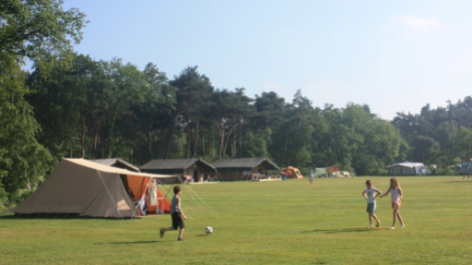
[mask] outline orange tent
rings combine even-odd
[[[131,175],[126,175],[128,176],[123,176],[127,179],[124,181],[131,192],[133,196],[133,200],[137,201],[145,195],[146,196],[147,210],[148,213],[156,213],[156,208],[160,209],[160,212],[165,213],[171,213],[171,204],[158,189],[157,192],[158,204],[153,206],[150,205],[150,202],[148,197],[147,190],[150,184],[152,184],[150,177],[135,177]]]

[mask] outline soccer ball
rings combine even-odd
[[[213,232],[213,228],[209,226],[205,228],[205,231],[207,234],[211,234]]]

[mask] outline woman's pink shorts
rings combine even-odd
[[[392,209],[395,209],[395,204],[398,204],[398,209],[402,208],[401,207],[401,202],[399,199],[397,202],[393,202],[391,203],[392,207]]]

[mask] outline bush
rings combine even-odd
[[[4,211],[8,210],[9,206],[9,202],[7,194],[1,186],[0,189],[0,212],[4,212]]]
[[[443,168],[439,168],[437,172],[437,175],[443,176],[447,176],[454,175],[454,171],[451,168],[447,167],[441,167]]]

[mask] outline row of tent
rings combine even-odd
[[[219,180],[246,180],[251,174],[267,174],[267,170],[279,170],[278,166],[267,158],[247,158],[218,160],[213,165],[199,159],[153,160],[139,168],[121,159],[110,159],[92,160],[63,158],[55,170],[37,190],[21,203],[9,211],[19,215],[71,215],[83,217],[96,217],[129,218],[140,216],[150,212],[170,212],[170,204],[167,197],[170,190],[164,191],[159,191],[154,183],[165,184],[174,184],[183,182],[182,176],[190,176],[196,181],[201,181],[204,175],[217,174]],[[298,169],[290,167],[280,172],[293,172],[293,177],[298,178],[302,177]],[[151,191],[154,187],[155,203],[151,203]],[[147,210],[142,209],[143,204],[147,205]]]
[[[93,160],[95,162],[110,166],[123,168],[131,171],[155,174],[171,174],[188,177],[193,182],[200,182],[210,180],[230,181],[247,180],[249,174],[258,174],[267,175],[268,171],[275,170],[280,171],[279,167],[268,158],[263,157],[261,158],[250,158],[222,159],[218,160],[211,164],[201,159],[196,158],[190,159],[155,159],[150,161],[139,168],[121,159],[107,159]],[[179,181],[183,182],[187,179],[182,179]]]

